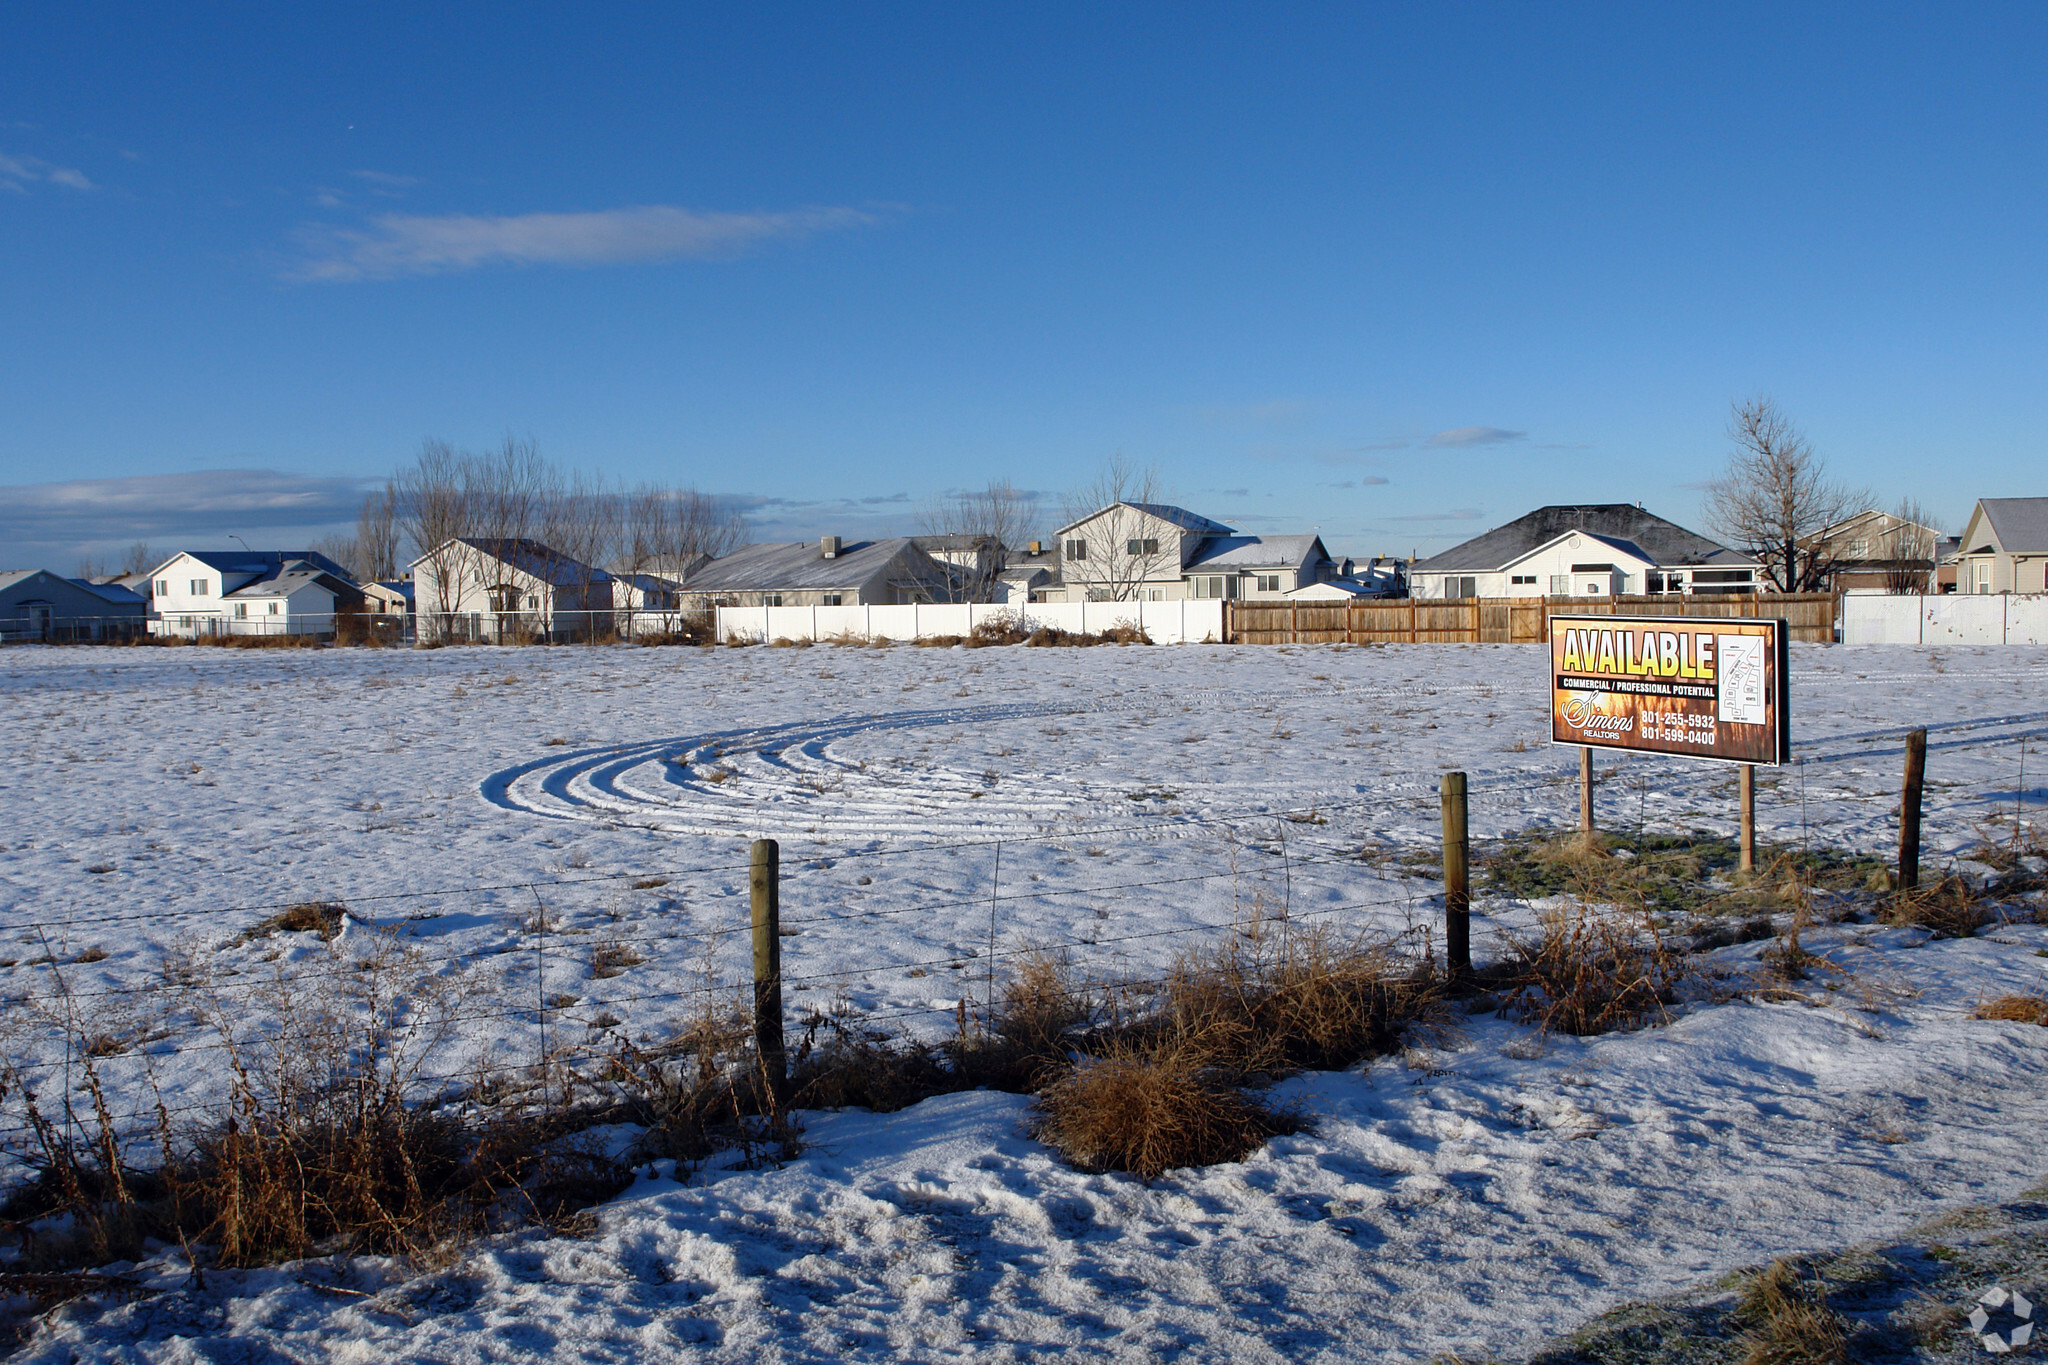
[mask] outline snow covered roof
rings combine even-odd
[[[806,590],[847,588],[866,582],[907,551],[924,557],[912,538],[902,537],[881,540],[843,543],[835,557],[826,559],[817,541],[766,543],[744,546],[692,573],[684,582],[685,590],[694,593],[775,590]]]
[[[1996,535],[1998,543],[2006,553],[2048,553],[2048,497],[1980,499],[1979,504]]]
[[[1128,507],[1165,521],[1188,531],[1201,534],[1227,536],[1234,534],[1234,529],[1180,507],[1164,504],[1124,503],[1112,504],[1060,528],[1057,535],[1120,507]]]
[[[448,545],[457,544],[467,546],[527,576],[556,587],[606,582],[610,576],[602,570],[584,564],[532,538],[453,537],[411,562],[407,567],[413,568],[430,561]]]
[[[1412,565],[1415,573],[1498,571],[1572,530],[1629,546],[1629,552],[1659,566],[1754,562],[1746,557],[1632,504],[1549,505]]]
[[[254,580],[224,595],[228,598],[244,598],[249,599],[283,597],[306,586],[317,586],[336,593],[346,593],[356,589],[353,581],[344,574],[331,573],[314,564],[301,561],[289,561],[273,568]]]
[[[146,606],[146,599],[139,593],[119,583],[96,583],[86,578],[75,578],[68,581],[84,590],[111,603],[126,606]]]
[[[1313,533],[1267,537],[1247,536],[1214,536],[1199,543],[1187,566],[1188,571],[1216,569],[1244,569],[1266,567],[1296,567],[1312,559],[1329,559],[1318,535]]]
[[[285,563],[296,561],[308,564],[353,584],[354,580],[345,568],[319,552],[307,550],[275,551],[188,551],[181,553],[220,572],[232,574],[262,574],[275,571]]]
[[[0,592],[24,580],[45,571],[37,569],[27,569],[25,570],[8,570],[0,571]]]

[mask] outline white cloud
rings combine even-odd
[[[47,183],[85,192],[96,187],[80,170],[56,166],[33,156],[17,156],[0,153],[0,188],[27,194],[30,184]]]
[[[1425,444],[1437,447],[1462,447],[1510,442],[1525,439],[1527,432],[1518,430],[1510,430],[1488,426],[1466,426],[1443,431],[1430,436]]]
[[[0,487],[0,545],[7,546],[8,568],[41,567],[67,572],[75,553],[145,540],[171,548],[228,548],[227,534],[294,540],[299,549],[322,533],[353,525],[369,482],[356,478],[294,474],[269,470],[233,469],[69,481]]]
[[[466,215],[426,216],[392,214],[376,217],[366,229],[308,229],[306,240],[312,254],[286,274],[301,281],[336,282],[436,274],[495,265],[557,265],[590,266],[676,259],[732,256],[766,242],[873,224],[878,215],[848,207],[822,207],[770,213],[703,212],[668,205],[602,211],[498,216]]]

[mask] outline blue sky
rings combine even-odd
[[[1116,454],[1158,466],[1173,499],[1254,532],[1318,527],[1340,553],[1438,549],[1547,501],[1633,500],[1685,522],[1723,459],[1730,399],[1775,394],[1840,472],[1886,501],[1915,494],[1955,530],[1976,496],[2048,493],[2036,474],[2047,417],[2048,6],[1354,6],[17,6],[0,49],[0,559],[63,568],[93,545],[223,543],[225,531],[308,540],[433,435],[471,446],[530,436],[556,461],[621,477],[678,480],[748,500],[764,538],[912,530],[920,501],[997,477],[1056,496]]]

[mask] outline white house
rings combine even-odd
[[[614,628],[614,586],[610,575],[530,538],[485,538],[455,537],[440,544],[408,565],[412,579],[417,639],[436,643],[554,639]]]
[[[1750,593],[1759,590],[1758,562],[1631,504],[1550,505],[1411,566],[1411,593],[1418,598],[1516,597]]]
[[[363,592],[342,566],[314,551],[186,551],[173,556],[152,572],[153,633],[162,635],[247,634],[325,634],[333,631],[335,613],[361,608]]]
[[[1182,508],[1161,504],[1117,503],[1061,528],[1058,537],[1065,600],[1279,599],[1304,585],[1338,576],[1318,535],[1240,536],[1232,528]]]
[[[1997,593],[2036,593],[2048,591],[2048,497],[1979,499],[1961,535],[1959,551],[1955,554],[1957,591],[1964,594]]]

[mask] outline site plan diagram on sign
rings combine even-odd
[[[1723,723],[1762,724],[1766,721],[1766,690],[1765,659],[1768,640],[1761,635],[1717,635],[1717,650],[1719,657],[1718,719]]]

